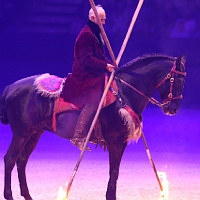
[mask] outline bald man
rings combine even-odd
[[[74,59],[72,69],[72,74],[67,76],[67,77],[63,91],[63,97],[65,101],[75,104],[81,111],[76,126],[74,135],[72,139],[70,140],[72,144],[77,146],[81,150],[82,150],[86,136],[92,122],[92,120],[98,107],[100,101],[104,90],[105,78],[106,72],[112,72],[115,67],[111,63],[105,55],[104,48],[104,43],[98,23],[96,17],[92,8],[91,8],[89,12],[88,21],[87,23],[80,32],[76,40],[74,50]],[[105,25],[106,15],[105,11],[102,6],[98,5],[96,7],[101,23]],[[85,150],[90,150],[88,146]]]

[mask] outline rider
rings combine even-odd
[[[111,63],[109,59],[105,56],[104,47],[104,43],[98,23],[96,17],[92,8],[89,11],[89,18],[87,23],[80,32],[76,40],[74,50],[74,59],[72,69],[72,74],[69,74],[66,80],[65,85],[63,91],[63,97],[65,101],[72,103],[78,107],[82,109],[78,119],[76,126],[74,135],[71,141],[72,144],[77,146],[81,151],[84,144],[85,138],[91,124],[96,111],[102,96],[104,90],[105,78],[105,72],[112,72],[115,67]],[[98,5],[96,7],[101,23],[105,25],[106,15],[105,11],[102,6]],[[91,150],[88,146],[85,150]]]

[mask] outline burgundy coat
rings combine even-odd
[[[72,70],[72,74],[68,74],[63,90],[62,96],[65,101],[72,103],[81,108],[84,104],[96,105],[96,107],[99,103],[104,90],[105,78],[105,72],[107,72],[106,67],[107,63],[110,63],[109,59],[107,59],[105,55],[104,48],[99,42],[89,26],[85,24],[85,27],[81,31],[77,38],[75,43],[74,54],[74,60]]]

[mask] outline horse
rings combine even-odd
[[[186,57],[184,55],[176,57],[160,54],[146,54],[132,60],[115,71],[115,79],[118,87],[118,91],[116,101],[101,110],[99,117],[99,122],[101,125],[101,130],[106,143],[107,149],[109,156],[109,179],[105,196],[107,200],[116,200],[116,186],[118,178],[121,159],[129,141],[131,127],[136,128],[133,120],[127,120],[124,115],[120,114],[120,110],[128,106],[138,117],[142,122],[142,113],[149,102],[153,103],[159,106],[164,113],[171,116],[176,114],[178,111],[183,90],[185,77],[186,73],[185,68]],[[36,146],[42,134],[47,130],[53,132],[59,136],[68,139],[73,137],[76,122],[79,116],[80,110],[73,110],[59,113],[56,117],[57,127],[55,133],[52,128],[53,104],[54,100],[37,93],[34,82],[39,75],[35,75],[17,81],[10,85],[6,86],[0,98],[0,119],[3,124],[10,124],[11,129],[13,134],[12,139],[4,159],[5,168],[4,189],[4,198],[7,200],[14,200],[12,195],[11,184],[11,174],[15,164],[17,168],[21,196],[26,200],[33,200],[29,192],[26,177],[25,169],[29,158]],[[157,90],[161,100],[159,102],[151,96]]]

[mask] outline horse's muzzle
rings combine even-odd
[[[167,115],[173,116],[173,115],[177,114],[178,110],[177,106],[174,105],[169,102],[169,103],[162,106],[162,108],[163,112]]]

